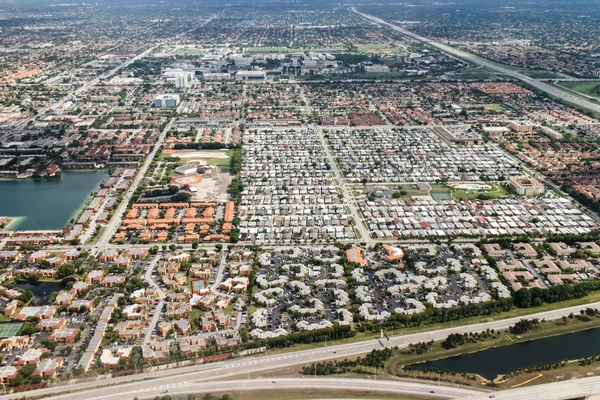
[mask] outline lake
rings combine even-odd
[[[14,285],[15,288],[19,288],[25,290],[29,290],[33,292],[34,296],[32,301],[32,305],[44,305],[48,304],[48,299],[49,295],[53,292],[58,292],[65,288],[60,282],[43,282],[36,285],[33,285],[29,283],[19,283],[15,282]]]
[[[61,179],[51,180],[6,180],[0,181],[0,216],[19,217],[10,227],[11,230],[55,230],[70,226],[70,220],[78,215],[86,201],[90,200],[90,193],[100,191],[100,185],[108,176],[108,171],[84,171],[80,172],[63,172]]]
[[[587,330],[514,344],[506,346],[493,348],[473,353],[415,364],[413,367],[442,369],[457,373],[473,373],[478,374],[489,380],[493,380],[498,376],[518,369],[532,366],[538,364],[552,363],[564,360],[574,360],[589,356],[600,355],[600,327]]]

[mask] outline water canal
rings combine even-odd
[[[540,339],[500,347],[492,348],[473,353],[430,361],[413,365],[420,369],[441,369],[456,373],[473,373],[478,374],[489,380],[493,380],[498,376],[509,372],[539,364],[553,363],[563,360],[574,360],[589,356],[600,355],[600,327],[587,330]]]

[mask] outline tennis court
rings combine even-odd
[[[0,323],[0,338],[7,338],[9,337],[18,335],[19,332],[24,323],[18,322],[10,322],[8,323]]]

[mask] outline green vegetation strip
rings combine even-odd
[[[470,317],[458,320],[428,324],[403,328],[398,330],[386,330],[387,335],[410,334],[419,333],[461,326],[472,325],[483,323],[518,317],[527,317],[528,315],[570,307],[594,303],[600,301],[600,292],[593,292],[590,294],[580,298],[555,303],[547,304],[532,308],[514,308],[509,311],[500,312],[489,315],[482,315]],[[335,340],[335,344],[340,344],[353,343],[365,340],[380,338],[379,332],[363,331],[365,332],[358,332],[352,337]],[[325,346],[323,342],[306,344],[297,344],[287,348],[269,350],[269,354],[278,354],[292,351],[312,349]]]

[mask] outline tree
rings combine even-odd
[[[28,303],[33,297],[34,295],[32,291],[28,290],[25,290],[17,299],[20,301],[24,303]]]
[[[452,334],[450,334],[442,343],[442,347],[446,349],[451,349],[465,344],[465,339],[464,335],[456,333]]]
[[[510,327],[509,330],[510,333],[518,335],[537,328],[539,327],[540,323],[539,319],[535,318],[537,319],[530,319],[532,320],[524,319],[518,321],[515,325]]]
[[[61,265],[60,265],[57,270],[58,274],[59,277],[63,278],[70,275],[74,274],[76,271],[76,266],[70,263],[66,263]]]
[[[47,338],[43,340],[42,340],[41,344],[45,347],[49,349],[50,351],[54,351],[58,345],[59,344],[55,341],[54,341]]]
[[[30,322],[26,322],[21,329],[20,334],[24,336],[29,336],[35,333],[36,331],[35,325],[34,325]]]

